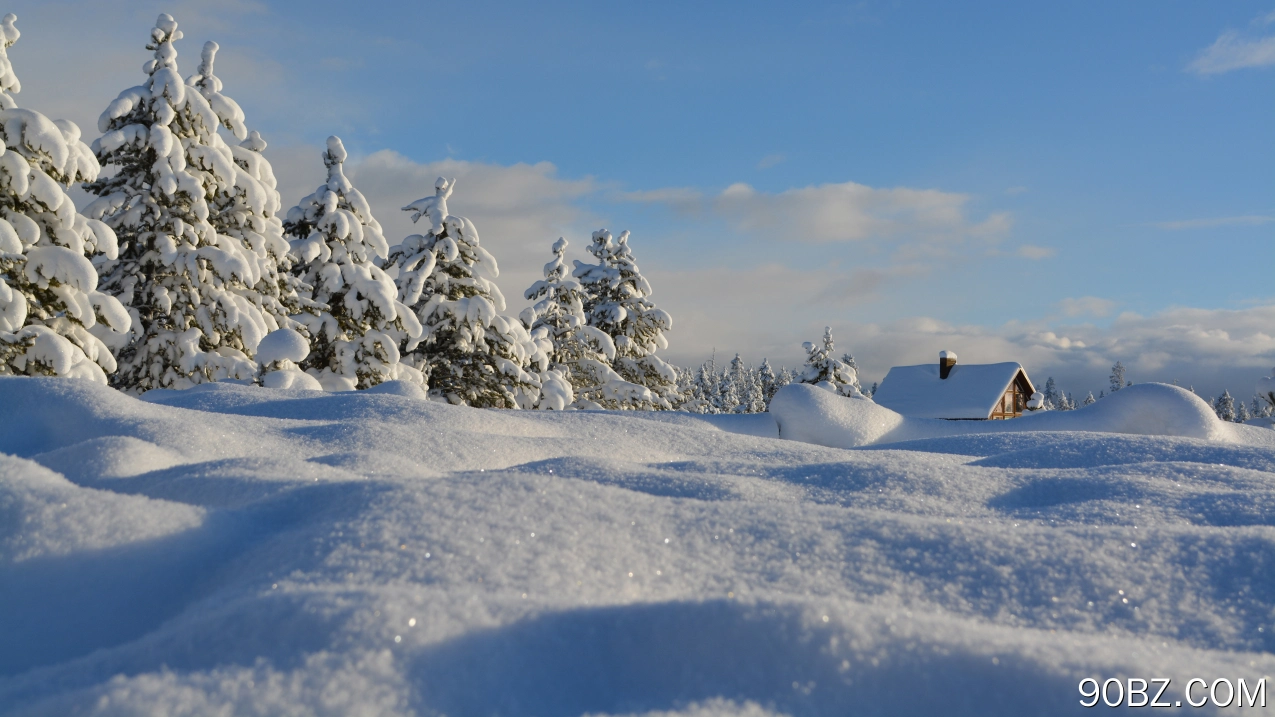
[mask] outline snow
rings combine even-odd
[[[304,360],[309,353],[309,343],[304,336],[291,329],[280,329],[272,332],[262,339],[257,348],[257,359],[260,363],[265,364],[286,360],[298,363]]]
[[[665,715],[894,714],[1000,715],[1076,713],[1078,679],[1095,676],[1259,678],[1274,673],[1275,431],[1208,421],[1200,399],[1172,386],[1135,385],[1083,409],[1001,422],[919,420],[804,384],[779,390],[771,414],[701,415],[671,412],[497,411],[426,401],[419,385],[389,380],[365,392],[334,394],[218,383],[131,396],[86,381],[0,377],[0,636],[0,714]],[[820,426],[849,450],[775,437],[812,439]]]
[[[892,367],[873,396],[874,401],[900,414],[921,418],[969,419],[987,419],[1022,366],[1017,362],[954,365],[946,379],[939,379],[938,363]],[[954,358],[955,354],[943,352]]]
[[[848,448],[946,436],[988,433],[1019,433],[1075,431],[1097,431],[1121,434],[1175,436],[1219,442],[1268,441],[1275,446],[1275,432],[1268,432],[1219,420],[1210,406],[1193,393],[1177,386],[1151,383],[1128,387],[1098,402],[1068,412],[1040,412],[1004,421],[955,421],[900,415],[879,402],[846,399],[833,392],[802,384],[780,388],[769,407],[782,437],[831,447]]]

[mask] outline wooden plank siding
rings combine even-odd
[[[988,417],[991,420],[1002,420],[1019,417],[1023,414],[1027,402],[1035,390],[1023,371],[1019,370],[1014,379]]]

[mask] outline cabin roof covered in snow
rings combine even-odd
[[[1022,368],[1016,361],[992,364],[957,364],[946,379],[940,379],[938,363],[892,367],[873,397],[874,402],[902,415],[925,418],[966,419],[987,419]]]

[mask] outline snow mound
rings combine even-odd
[[[204,510],[191,506],[78,487],[57,474],[30,461],[0,454],[0,564],[21,562],[39,558],[107,548],[164,536],[198,527],[203,522]]]
[[[266,335],[257,346],[256,359],[263,365],[285,360],[298,363],[304,360],[310,352],[310,348],[308,340],[295,330],[285,328],[276,330]]]
[[[1260,430],[1220,421],[1207,403],[1189,391],[1165,384],[1148,383],[1131,386],[1089,406],[1066,412],[1040,412],[1005,421],[954,421],[903,416],[873,402],[844,398],[812,386],[797,384],[782,388],[772,401],[770,412],[779,427],[781,437],[830,447],[851,448],[876,444],[982,433],[1019,432],[1090,432],[1185,437],[1217,442],[1255,442],[1261,445],[1274,445]]]
[[[49,469],[60,473],[72,481],[78,483],[90,482],[94,480],[129,477],[186,463],[187,459],[176,452],[139,439],[126,436],[103,436],[32,456],[33,460]]]
[[[590,411],[491,411],[422,400],[399,387],[339,394],[216,383],[131,397],[92,382],[39,378],[0,381],[0,472],[0,715],[214,714],[539,715],[839,715],[847,712],[998,717],[1024,713],[1078,714],[1076,683],[1089,676],[1226,677],[1254,682],[1275,672],[1275,445],[1258,439],[1274,430],[1193,423],[1186,398],[1164,387],[1130,388],[1090,409],[1004,422],[914,421],[861,401],[802,386],[783,392],[774,417]],[[854,451],[777,438],[778,433],[864,446]],[[1109,429],[1175,431],[1188,436],[1103,432]],[[1146,405],[1179,416],[1138,419]]]

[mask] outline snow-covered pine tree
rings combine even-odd
[[[747,413],[761,413],[767,411],[767,404],[760,371],[750,366],[746,369],[747,385]]]
[[[751,369],[745,365],[740,354],[736,353],[728,369],[728,383],[734,395],[734,406],[728,408],[729,412],[740,413],[750,413],[761,412],[754,404],[753,386],[754,382],[751,373]]]
[[[1064,400],[1062,410],[1068,411],[1075,410],[1079,407],[1072,393],[1068,392],[1063,396]]]
[[[481,246],[479,236],[471,220],[448,213],[447,201],[454,188],[454,181],[439,177],[435,184],[435,193],[406,206],[414,222],[426,216],[431,224],[424,234],[410,235],[390,255],[385,268],[396,273],[401,301],[408,306],[423,326],[423,333],[405,343],[405,358],[428,376],[431,395],[455,404],[501,408],[534,408],[541,397],[542,383],[539,373],[549,370],[549,342],[538,343],[518,319],[502,315],[506,301],[494,281],[499,272],[495,258]]]
[[[729,363],[721,368],[718,374],[718,387],[716,392],[717,402],[716,408],[718,413],[733,413],[739,404],[739,396],[734,381],[734,377]]]
[[[251,286],[230,288],[259,309],[271,331],[282,328],[306,330],[293,316],[314,311],[314,303],[309,296],[311,289],[291,273],[290,245],[283,235],[283,225],[280,217],[281,201],[271,163],[262,154],[267,145],[257,131],[248,132],[243,111],[235,101],[222,93],[223,84],[213,71],[218,44],[211,41],[205,43],[198,72],[187,78],[187,84],[197,90],[208,102],[221,124],[237,140],[228,146],[236,167],[234,183],[216,188],[218,192],[209,200],[209,221],[218,234],[238,239],[244,247],[244,257],[252,263],[256,279]]]
[[[584,308],[588,323],[610,335],[617,350],[613,367],[622,378],[649,390],[650,398],[634,399],[629,407],[645,409],[668,409],[682,400],[676,393],[676,376],[673,368],[656,355],[656,350],[668,348],[664,333],[672,327],[672,317],[649,300],[652,290],[648,281],[643,277],[628,245],[629,232],[625,231],[614,241],[610,232],[603,229],[594,232],[589,250],[600,263],[591,265],[576,260],[573,276],[580,280],[584,290]]]
[[[133,323],[127,339],[118,348],[119,371],[112,377],[112,384],[131,393],[157,388],[182,388],[217,379],[252,379],[258,368],[250,356],[270,326],[257,304],[245,298],[260,277],[241,240],[218,235],[210,219],[209,198],[231,190],[239,173],[230,149],[217,133],[220,120],[204,96],[184,83],[178,74],[174,44],[182,35],[171,15],[161,14],[146,45],[155,55],[145,66],[146,82],[121,93],[98,119],[102,136],[92,145],[99,162],[119,168],[115,174],[84,185],[97,197],[84,212],[112,227],[120,242],[119,259],[102,263],[102,289],[117,296],[129,309]]]
[[[1239,423],[1243,423],[1251,418],[1247,405],[1241,400],[1235,402],[1236,406],[1235,413],[1235,422]]]
[[[758,377],[761,383],[763,402],[768,407],[771,399],[778,388],[777,383],[778,377],[773,368],[769,363],[767,358],[764,357],[758,371]]]
[[[827,384],[830,389],[842,395],[859,398],[867,398],[858,386],[857,371],[834,357],[835,346],[830,327],[825,327],[825,331],[821,344],[806,342],[803,347],[807,353],[804,372],[800,375],[800,382],[810,384]]]
[[[561,237],[553,246],[554,259],[544,266],[544,279],[536,282],[525,292],[525,298],[537,302],[522,312],[520,318],[533,337],[543,336],[551,345],[549,356],[551,368],[567,379],[571,385],[577,408],[619,408],[629,395],[642,394],[643,388],[623,380],[611,366],[617,354],[610,336],[598,328],[588,325],[584,315],[582,287],[578,281],[568,276],[564,258],[567,241]],[[679,382],[683,380],[682,373],[678,373]]]
[[[777,376],[776,385],[776,390],[784,386],[789,385],[798,381],[798,374],[795,370],[787,368],[786,366],[782,366]]]
[[[870,389],[866,392],[869,397],[874,396],[877,391],[879,387],[879,383],[874,381]]]
[[[1270,417],[1275,410],[1275,405],[1267,401],[1261,395],[1255,395],[1250,402],[1250,415],[1255,418]]]
[[[1226,389],[1224,393],[1213,401],[1213,407],[1216,414],[1219,419],[1225,421],[1234,421],[1235,417],[1235,410],[1234,399]]]
[[[301,366],[329,392],[369,388],[388,380],[403,380],[424,386],[422,372],[400,360],[399,344],[403,339],[420,336],[422,329],[414,314],[398,301],[397,285],[374,261],[389,254],[387,243],[366,199],[344,175],[343,164],[348,156],[340,138],[329,136],[323,157],[328,180],[289,211],[284,226],[285,236],[290,237],[294,270],[304,284],[313,288],[312,299],[325,308],[298,317],[308,330],[312,348]]]
[[[1125,373],[1125,367],[1118,361],[1112,366],[1112,372],[1109,378],[1110,388],[1113,393],[1121,389],[1126,386]]]
[[[1104,399],[1106,395],[1105,391],[1100,389],[1100,392],[1098,396],[1098,400]],[[1194,392],[1193,389],[1192,392]]]
[[[1087,406],[1092,404],[1096,402],[1096,399],[1092,393],[1092,391],[1089,391],[1084,399],[1083,398],[1082,405]]]
[[[80,128],[65,120],[51,121],[39,112],[18,108],[13,96],[21,89],[6,52],[19,38],[15,15],[7,14],[0,23],[0,161],[0,374],[45,375],[83,378],[104,384],[117,365],[109,349],[93,332],[102,333],[103,323],[118,332],[129,330],[129,314],[115,298],[97,291],[98,275],[90,257],[116,258],[116,235],[104,224],[81,215],[65,190],[73,183],[96,179],[100,168],[90,149],[79,140]]]
[[[1043,392],[1044,402],[1043,406],[1044,410],[1059,410],[1061,404],[1063,400],[1054,379],[1051,375],[1048,378]]]

